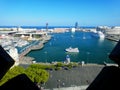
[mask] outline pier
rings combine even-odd
[[[120,38],[120,35],[107,35],[106,38],[107,39],[109,40],[118,42]]]
[[[37,45],[34,44],[36,43],[30,44],[30,45],[26,47],[21,50],[20,51],[19,57],[23,57],[24,56],[32,50],[37,50],[43,48],[43,46],[44,46],[42,42],[38,42],[40,43]]]
[[[40,44],[36,45],[33,44],[22,49],[20,54],[19,55],[19,63],[22,64],[32,64],[34,59],[35,58],[31,57],[24,56],[32,50],[36,50],[40,49],[44,47],[43,43],[39,42],[39,43]]]
[[[19,61],[23,63],[23,60],[25,65],[27,61],[27,64],[29,64],[33,62],[31,61],[35,59],[31,57],[26,57],[25,55],[31,51],[34,50],[42,49],[43,48],[45,43],[52,38],[50,37],[52,36],[47,35],[49,36],[43,37],[43,40],[41,41],[35,41],[22,49],[18,52],[20,53],[19,56]]]

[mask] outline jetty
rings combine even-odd
[[[118,42],[120,38],[120,35],[107,35],[105,38],[109,40]]]

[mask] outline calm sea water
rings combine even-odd
[[[116,44],[116,42],[107,40],[108,39],[101,40],[98,38],[92,37],[90,32],[77,32],[73,33],[71,32],[68,32],[64,33],[52,34],[52,38],[49,42],[48,41],[45,45],[43,49],[35,51],[32,51],[26,55],[29,56],[34,57],[37,62],[45,62],[60,61],[64,61],[66,57],[66,55],[69,55],[71,59],[71,61],[76,62],[86,61],[84,62],[87,63],[96,63],[103,64],[104,61],[109,63],[113,63],[112,62],[108,57],[108,56]],[[80,52],[78,53],[66,53],[65,50],[66,48],[70,47],[70,46],[74,48],[77,47],[78,47]]]

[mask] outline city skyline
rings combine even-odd
[[[78,22],[80,26],[97,26],[101,25],[114,26],[119,26],[120,24],[120,8],[119,3],[120,5],[120,0],[0,0],[0,13],[1,11],[0,18],[0,26],[8,25],[13,26],[45,26],[47,22],[49,25],[50,26],[74,26],[76,21],[77,22]]]

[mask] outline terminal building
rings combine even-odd
[[[120,35],[120,26],[111,27],[105,26],[98,26],[97,29],[97,31],[101,31],[105,33],[107,35]]]

